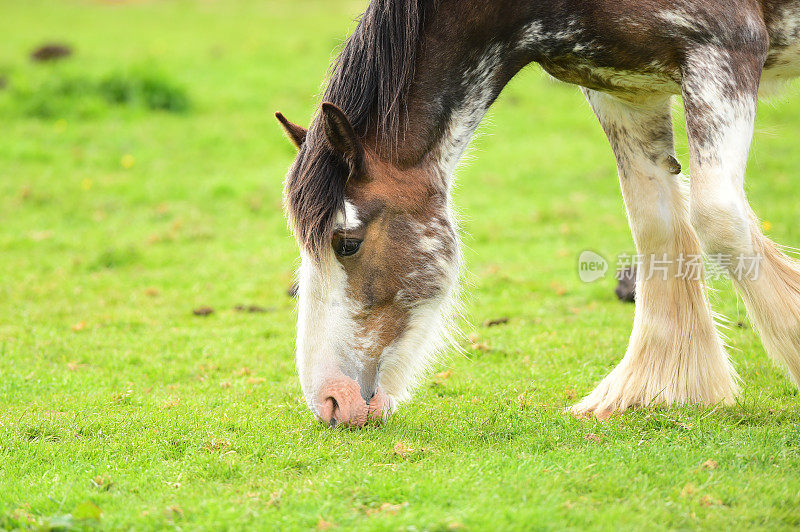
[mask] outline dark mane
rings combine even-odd
[[[332,66],[330,80],[323,99],[332,102],[345,112],[358,134],[364,135],[372,128],[381,142],[397,143],[409,87],[413,78],[416,52],[422,24],[423,0],[373,0],[363,15],[357,27]]]
[[[373,0],[370,4],[330,70],[330,79],[322,99],[336,105],[345,113],[357,133],[362,137],[372,132],[380,144],[390,150],[399,142],[403,133],[403,115],[406,111],[407,98],[414,73],[417,48],[422,29],[425,5],[433,0]],[[332,153],[327,144],[319,119],[315,119],[286,181],[285,198],[287,211],[300,245],[317,257],[328,242],[336,213],[343,208],[346,182],[349,172],[347,165]]]

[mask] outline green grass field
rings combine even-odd
[[[729,349],[744,382],[741,402],[732,408],[636,411],[603,423],[566,416],[563,409],[591,390],[625,353],[634,307],[615,300],[613,278],[587,285],[577,278],[577,256],[587,248],[609,257],[633,250],[610,148],[578,89],[553,82],[532,66],[512,82],[490,113],[457,180],[468,276],[467,319],[461,327],[490,348],[452,355],[384,427],[352,431],[318,427],[302,399],[294,367],[294,301],[285,295],[299,257],[281,211],[282,178],[295,153],[272,117],[278,108],[294,121],[307,123],[333,49],[341,43],[365,2],[318,0],[220,0],[128,2],[0,0],[0,79],[0,290],[0,529],[314,529],[422,530],[551,529],[796,529],[800,524],[800,397],[786,377],[770,363],[728,283],[718,282],[714,306],[730,318]],[[800,245],[798,201],[800,99],[761,106],[749,176],[749,197],[774,238],[783,244]],[[32,63],[28,53],[49,40],[73,45],[74,56],[54,64]],[[683,130],[679,125],[681,163],[688,167]],[[267,312],[237,312],[236,305],[257,305]],[[510,322],[489,329],[483,321],[503,317]],[[207,317],[192,314],[199,306],[215,309]]]

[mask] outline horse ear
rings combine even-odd
[[[304,142],[307,135],[307,130],[301,126],[293,123],[286,119],[282,113],[276,111],[275,116],[280,123],[287,137],[294,144],[296,148],[300,148]]]
[[[343,112],[335,105],[325,101],[322,105],[322,113],[323,129],[329,145],[337,154],[341,156],[351,165],[351,169],[355,172],[360,168],[364,157],[361,142],[355,132],[349,120]]]

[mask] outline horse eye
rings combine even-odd
[[[338,243],[335,250],[338,255],[343,256],[350,256],[355,254],[359,249],[362,241],[358,239],[342,238]]]

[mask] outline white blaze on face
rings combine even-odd
[[[305,252],[301,251],[301,264],[298,274],[298,316],[296,352],[296,360],[303,393],[310,408],[316,413],[317,396],[325,381],[341,376],[345,368],[348,374],[359,374],[363,368],[364,361],[353,347],[353,339],[357,336],[359,328],[353,317],[359,310],[360,305],[347,294],[348,281],[345,269],[333,256],[333,250],[328,250],[329,255],[325,264],[318,264]],[[353,229],[360,225],[357,209],[349,202],[345,202],[345,209],[336,217],[335,224],[341,228]]]
[[[344,267],[332,258],[327,265],[321,266],[303,251],[298,278],[298,315],[296,360],[303,393],[310,408],[317,414],[315,401],[326,380],[339,376],[348,351],[348,341],[356,333],[357,325],[353,319],[356,307],[346,294],[347,278]]]
[[[361,225],[357,209],[351,202],[345,200],[345,208],[343,213],[340,212],[336,219],[336,223],[342,225],[346,229],[355,229]]]

